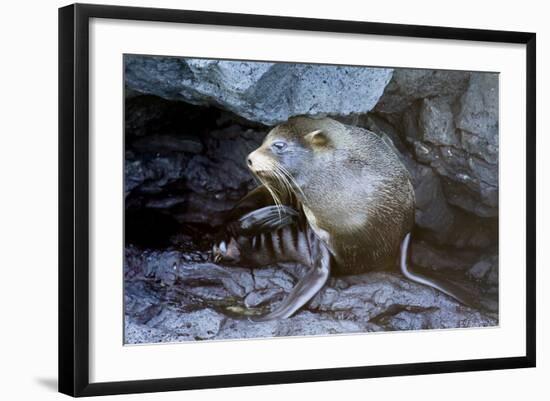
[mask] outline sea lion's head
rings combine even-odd
[[[247,164],[252,172],[272,195],[275,205],[288,205],[303,212],[309,226],[329,248],[340,264],[347,265],[345,269],[356,270],[357,265],[385,266],[391,260],[405,234],[411,231],[414,220],[414,190],[409,173],[391,146],[380,136],[368,130],[343,124],[330,118],[295,117],[272,129],[258,148],[247,156]]]
[[[294,117],[287,122],[273,128],[265,138],[261,146],[248,155],[247,164],[252,173],[256,176],[270,189],[285,191],[289,190],[299,197],[301,188],[308,183],[312,171],[318,163],[321,154],[325,154],[336,145],[332,136],[334,131],[327,121],[340,125],[336,121],[328,119],[316,119],[305,117]]]

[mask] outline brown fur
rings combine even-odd
[[[406,234],[410,232],[414,223],[414,192],[409,173],[392,148],[379,136],[365,129],[342,124],[330,118],[315,119],[306,117],[295,117],[271,130],[260,147],[249,156],[253,171],[264,181],[275,187],[279,187],[277,193],[285,193],[280,183],[270,175],[270,163],[276,162],[284,167],[295,180],[292,190],[311,227],[332,253],[336,262],[336,272],[346,274],[363,272],[387,267],[396,262],[401,242]],[[273,151],[272,144],[279,139],[292,146],[292,151],[280,155]],[[288,197],[281,196],[282,203],[288,202]]]

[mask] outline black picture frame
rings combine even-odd
[[[536,210],[535,199],[536,37],[535,33],[470,29],[287,17],[115,6],[74,4],[59,9],[59,339],[59,391],[72,396],[85,396],[227,387],[395,376],[534,367],[536,362],[535,271]],[[520,357],[403,364],[226,375],[94,383],[89,382],[89,261],[89,145],[88,118],[89,74],[89,22],[91,18],[169,22],[214,25],[378,35],[525,44],[527,80],[526,85],[527,206],[526,221],[527,244],[526,275],[526,354]]]

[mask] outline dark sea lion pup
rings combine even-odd
[[[248,167],[263,184],[242,199],[230,213],[226,239],[214,246],[213,253],[216,262],[256,267],[282,262],[298,262],[311,268],[284,300],[272,312],[256,320],[265,320],[289,317],[305,304],[323,287],[332,271],[338,274],[354,274],[396,266],[401,249],[400,267],[407,278],[436,288],[452,296],[456,297],[432,280],[414,274],[407,269],[406,255],[414,220],[415,200],[410,175],[391,146],[379,136],[367,130],[342,124],[329,118],[316,119],[304,117],[295,117],[271,130],[260,147],[247,157]]]

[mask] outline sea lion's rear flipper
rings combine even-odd
[[[407,257],[410,240],[410,232],[405,237],[401,244],[400,265],[401,271],[403,275],[412,281],[434,288],[455,299],[464,305],[478,309],[483,308],[488,309],[479,289],[465,283],[461,284],[459,280],[452,281],[444,277],[438,277],[434,275],[437,273],[430,273],[429,276],[418,272],[412,272],[407,263]]]
[[[291,316],[299,309],[312,299],[323,287],[327,281],[330,274],[330,265],[332,261],[330,252],[325,245],[318,241],[314,263],[311,269],[303,276],[285,299],[272,311],[266,315],[250,318],[250,320],[257,322],[287,318]]]
[[[250,212],[237,219],[235,228],[240,235],[248,236],[257,234],[268,231],[275,231],[288,225],[292,224],[297,221],[299,214],[296,210],[291,207],[283,205],[284,206],[267,206]]]

